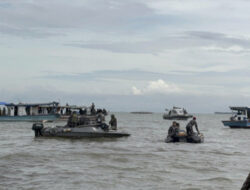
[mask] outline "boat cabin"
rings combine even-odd
[[[57,112],[58,107],[59,103],[58,102],[40,103],[34,103],[30,104],[22,103],[16,104],[10,103],[0,102],[0,116],[22,116],[43,115],[56,114]]]
[[[174,107],[172,108],[174,109],[169,110],[168,115],[186,115],[187,113],[187,112],[184,108]]]
[[[230,120],[235,121],[239,121],[250,120],[250,107],[231,107],[229,108],[233,111],[233,115],[230,119]]]
[[[85,106],[84,106],[68,105],[68,104],[64,106],[58,106],[58,114],[63,115],[70,115],[74,112],[76,112],[76,113],[81,115],[84,114],[90,113],[90,108]]]

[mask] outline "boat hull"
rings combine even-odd
[[[71,138],[113,138],[126,137],[130,136],[130,134],[124,133],[112,133],[108,132],[102,133],[95,132],[97,133],[85,132],[80,132],[74,133],[76,132],[70,132],[66,133],[58,133],[53,135],[51,134],[44,134],[43,137],[54,137]]]
[[[204,142],[204,138],[203,134],[195,134],[191,136],[178,136],[174,138],[173,138],[169,136],[167,136],[167,138],[165,140],[166,143],[184,142],[189,143],[202,143]]]
[[[58,119],[59,117],[59,115],[57,114],[52,114],[50,115],[37,115],[21,116],[0,116],[0,122],[37,122],[46,120],[47,121],[54,121]]]
[[[112,138],[127,137],[131,135],[127,133],[116,132],[114,131],[104,131],[102,128],[93,126],[85,127],[80,127],[72,128],[64,127],[56,126],[58,127],[50,128],[52,127],[41,128],[41,134],[37,133],[39,137],[54,137],[73,138],[99,138],[103,137],[108,138]],[[34,132],[35,131],[34,129],[36,128],[33,128]]]
[[[248,120],[243,120],[241,121],[223,121],[221,122],[225,125],[223,126],[227,126],[231,128],[239,128],[250,129],[250,121]]]
[[[170,116],[166,114],[164,114],[163,117],[163,119],[170,120],[188,120],[186,119],[191,118],[194,116],[190,115],[184,115],[174,116]]]

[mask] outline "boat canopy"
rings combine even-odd
[[[74,109],[78,109],[78,110],[82,109],[86,109],[89,107],[85,106],[81,106],[71,105],[68,105],[64,106],[58,106],[63,109],[63,108]]]
[[[246,115],[249,120],[250,118],[250,107],[244,106],[246,107],[242,106],[244,107],[236,106],[238,107],[230,107],[231,110],[236,111],[238,112],[238,116],[240,114]]]
[[[250,111],[250,107],[243,107],[237,106],[233,106],[229,108],[232,110],[237,111],[247,111],[245,110]]]
[[[23,103],[15,104],[11,103],[5,104],[7,107],[10,106],[16,106],[31,107],[35,107],[39,106],[40,107],[54,107],[59,105],[59,103],[57,102],[51,102],[47,103]]]
[[[173,106],[173,109],[183,109],[185,108],[181,108],[179,107]]]

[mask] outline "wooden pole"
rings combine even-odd
[[[241,189],[242,190],[250,190],[250,174],[249,172],[248,176],[245,181]]]

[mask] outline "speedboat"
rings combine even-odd
[[[95,138],[104,137],[111,138],[126,137],[130,136],[130,134],[121,132],[117,132],[113,130],[109,130],[109,128],[107,124],[103,122],[98,122],[98,115],[84,115],[82,116],[78,116],[78,119],[76,123],[72,123],[71,118],[69,118],[67,125],[63,126],[47,127],[45,127],[43,123],[34,123],[32,127],[34,131],[36,137],[55,137],[74,138]]]
[[[227,126],[231,128],[241,128],[250,129],[250,108],[248,107],[231,107],[229,108],[233,111],[232,115],[229,120],[225,120],[221,122],[225,125],[223,126]]]
[[[183,142],[192,143],[203,143],[204,141],[204,137],[202,133],[198,134],[199,133],[194,133],[193,135],[189,136],[187,134],[184,130],[180,130],[178,134],[173,138],[174,137],[167,136],[165,140],[166,143]]]
[[[166,111],[168,112],[163,114],[163,119],[172,120],[187,120],[187,119],[192,117],[192,115],[188,114],[186,110],[183,108],[176,107],[174,106],[173,108],[169,110],[167,108]]]

